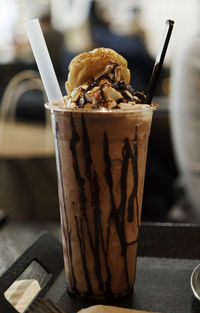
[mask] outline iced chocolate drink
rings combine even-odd
[[[137,245],[141,213],[147,149],[152,117],[153,107],[145,103],[146,99],[144,94],[133,90],[129,83],[130,76],[126,61],[113,50],[100,48],[80,55],[72,60],[66,86],[68,95],[65,99],[65,105],[46,106],[52,110],[52,119],[56,145],[56,152],[60,206],[64,253],[65,268],[68,291],[73,294],[82,297],[101,299],[124,296],[132,292],[135,276]]]

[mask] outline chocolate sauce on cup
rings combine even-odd
[[[147,150],[153,110],[152,106],[130,110],[105,110],[65,109],[47,105],[45,106],[51,110],[53,130],[55,138],[61,221],[65,268],[67,287],[70,293],[82,298],[99,299],[118,298],[132,293],[134,283],[137,251],[137,245],[141,214]]]

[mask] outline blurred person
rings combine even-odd
[[[74,56],[84,51],[87,51],[96,48],[91,35],[91,30],[89,17],[90,13],[91,5],[92,0],[72,0],[74,1],[66,0],[51,0],[51,11],[52,25],[55,30],[62,32],[63,36],[64,43],[60,60],[63,82],[66,80],[66,70],[70,62]],[[64,93],[66,92],[65,90],[64,83],[60,83]]]
[[[50,55],[59,80],[63,80],[62,76],[61,78],[62,68],[61,59],[62,53],[64,46],[64,40],[62,32],[56,30],[52,25],[51,17],[50,12],[48,12],[40,18],[40,24],[47,44],[48,50]]]
[[[136,90],[146,91],[151,76],[154,60],[148,52],[145,41],[145,31],[140,22],[140,13],[141,15],[140,7],[133,4],[127,6],[127,3],[123,5],[123,10],[121,10],[120,3],[110,4],[101,3],[101,1],[94,1],[91,10],[91,30],[93,39],[96,45],[106,47],[113,49],[124,56],[127,60],[131,71],[132,84]]]
[[[192,221],[200,221],[200,139],[199,141],[200,135],[200,33],[185,41],[185,43],[177,54],[176,59],[173,65],[172,70],[170,112],[172,137],[177,164],[179,170],[178,191],[177,200],[172,209],[169,218],[187,222]]]
[[[72,54],[71,58],[77,54],[86,50],[90,50],[93,47],[90,32],[89,17],[91,5],[92,0],[72,0],[74,1],[66,0],[51,0],[51,8],[52,24],[55,29],[62,32],[64,35],[64,40],[67,51]]]
[[[63,34],[52,27],[51,18],[50,12],[48,10],[40,15],[39,20],[41,27],[48,49],[58,80],[61,86],[64,90],[64,82],[66,78],[63,75],[63,65],[61,61],[63,50],[64,49]],[[29,96],[32,92],[32,97],[27,99],[26,92],[20,97],[16,113],[18,118],[27,120],[44,121],[45,116],[44,112],[45,110],[42,101],[41,94],[34,90],[29,92]],[[28,40],[27,34],[25,32],[25,40],[20,40],[15,42],[15,48],[16,54],[15,61],[13,64],[13,70],[11,74],[12,76],[15,74],[25,70],[30,69],[38,71],[38,68],[36,64],[30,44]],[[20,53],[23,49],[24,53]]]

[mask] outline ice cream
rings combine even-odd
[[[131,293],[134,285],[138,237],[141,213],[147,149],[153,110],[152,106],[145,103],[147,97],[142,93],[136,92],[129,86],[130,76],[126,60],[113,50],[100,48],[81,54],[73,59],[70,64],[66,88],[68,95],[65,99],[65,105],[46,105],[52,112],[53,130],[55,137],[62,233],[67,287],[69,292],[81,297],[101,299],[121,297]]]
[[[142,92],[137,92],[128,84],[123,80],[121,80],[121,71],[119,66],[117,63],[110,61],[110,64],[106,65],[104,70],[93,78],[76,88],[72,92],[70,96],[66,99],[68,104],[76,108],[104,108],[109,109],[132,108],[133,105],[138,104],[146,104],[146,96]]]

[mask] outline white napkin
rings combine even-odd
[[[27,279],[25,280],[16,280],[7,290],[4,294],[4,295],[7,300],[18,312],[23,313],[38,293],[39,292],[41,288],[37,280],[33,279]]]

